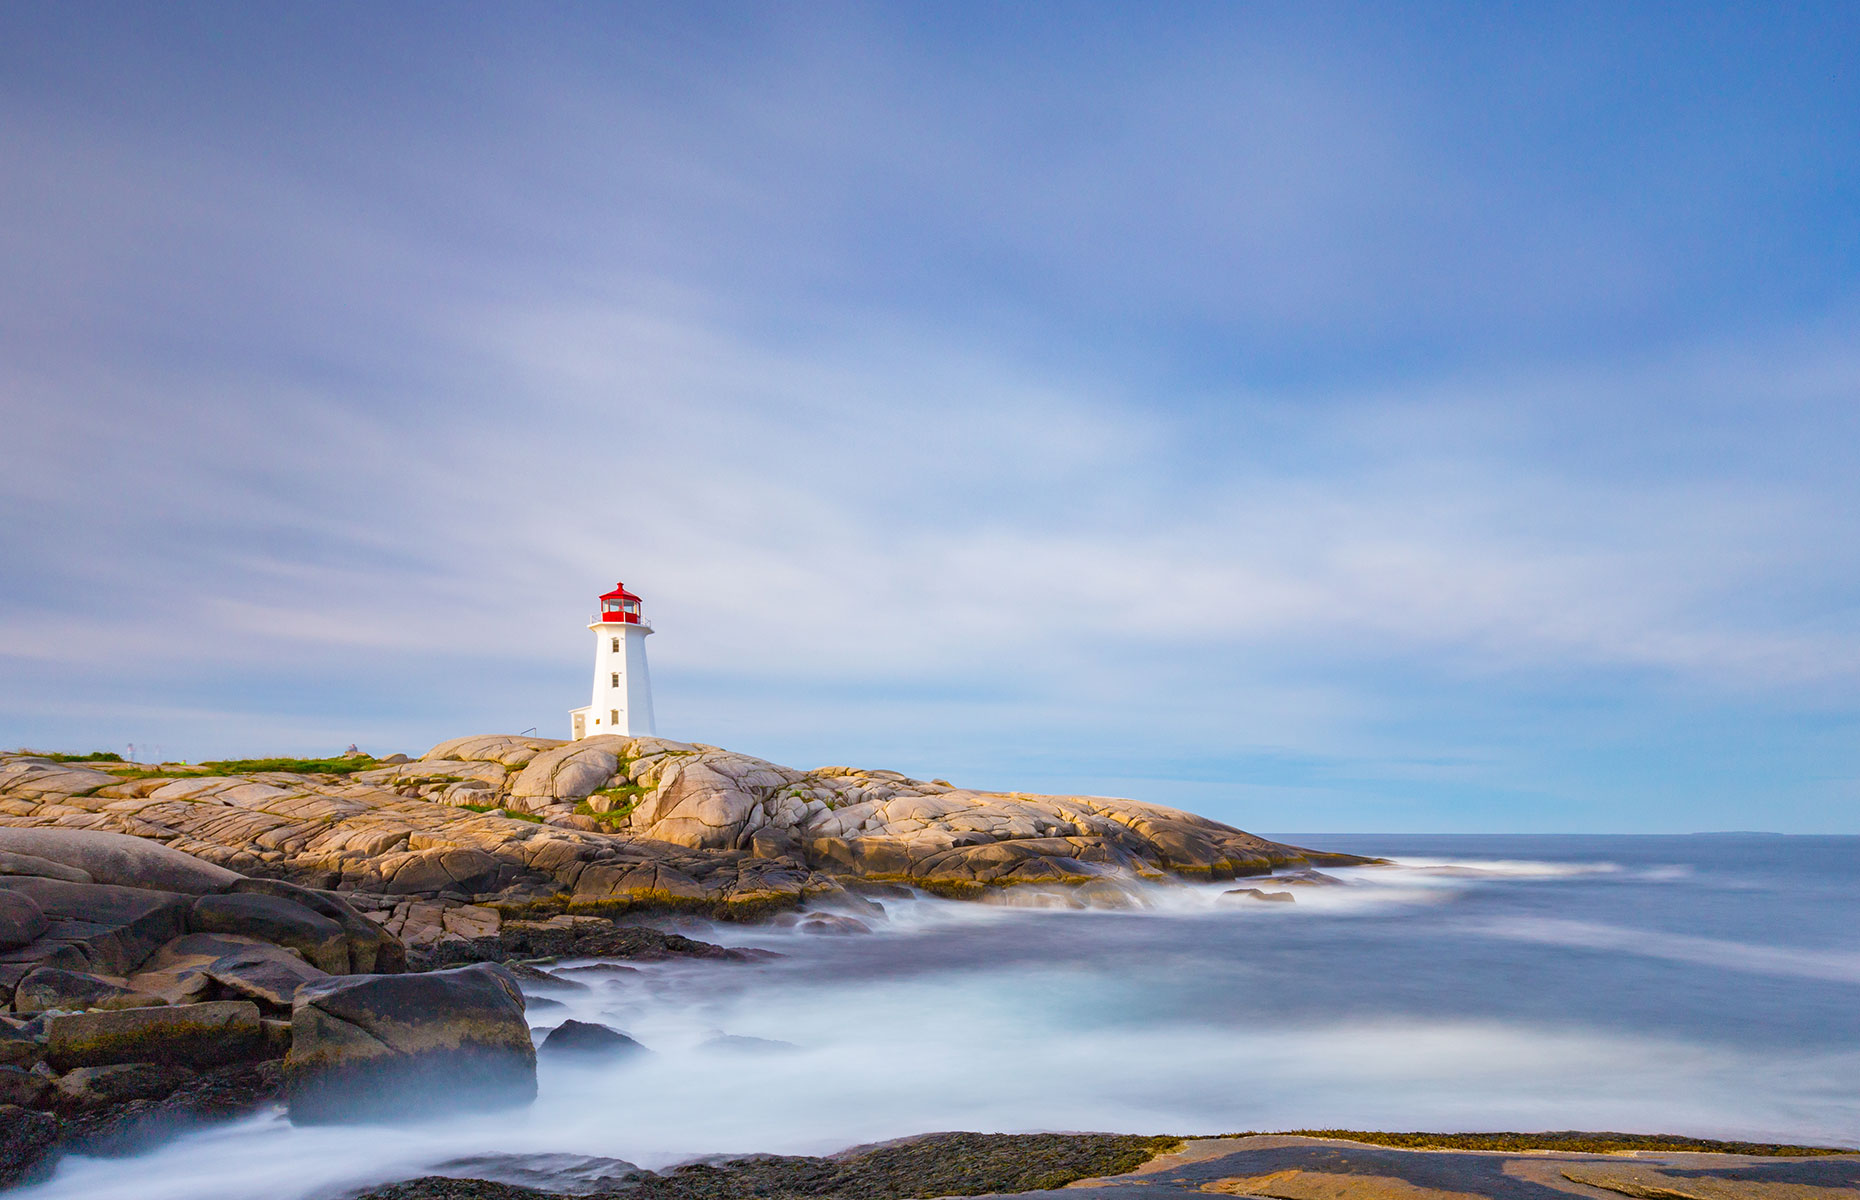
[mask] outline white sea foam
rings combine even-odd
[[[874,923],[880,931],[900,935],[996,925],[1032,910],[1051,916],[1115,913],[1136,918],[1172,918],[1220,913],[1234,920],[1288,920],[1303,912],[1330,915],[1372,914],[1400,908],[1447,904],[1469,890],[1523,880],[1578,881],[1608,876],[1658,882],[1689,878],[1689,867],[1627,869],[1610,862],[1574,863],[1523,860],[1413,859],[1372,866],[1326,868],[1321,872],[1334,883],[1307,885],[1276,876],[1251,876],[1214,884],[1108,875],[1101,889],[1087,899],[1070,887],[1022,886],[994,893],[984,903],[948,902],[923,893],[883,901],[884,916]],[[725,926],[705,929],[698,936],[732,945],[778,946],[794,935],[776,928]],[[1294,904],[1266,903],[1236,894],[1249,889],[1292,892]],[[873,920],[863,909],[851,909],[861,920]]]

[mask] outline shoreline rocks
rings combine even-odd
[[[696,1161],[655,1173],[619,1160],[569,1154],[483,1154],[438,1165],[444,1173],[371,1189],[354,1200],[560,1200],[590,1194],[646,1200],[891,1200],[895,1197],[1020,1194],[1041,1200],[1132,1200],[1233,1195],[1289,1200],[1530,1200],[1570,1193],[1677,1200],[1735,1200],[1787,1196],[1811,1200],[1849,1200],[1860,1187],[1860,1158],[1851,1151],[1693,1141],[1687,1138],[1606,1134],[1391,1135],[1337,1130],[1182,1139],[1093,1133],[1001,1134],[935,1133],[853,1148],[825,1157],[766,1155]],[[1636,1156],[1624,1163],[1615,1147],[1624,1141]]]
[[[406,967],[406,949],[392,934],[339,899],[278,882],[256,881],[147,839],[93,830],[52,827],[0,832],[18,836],[0,875],[0,1008],[0,1159],[0,1180],[20,1178],[61,1147],[147,1141],[190,1120],[248,1108],[277,1095],[277,1071],[260,1068],[291,1050],[291,1009],[302,987],[345,976],[357,962],[396,971]]]
[[[231,776],[128,764],[104,770],[20,754],[0,755],[0,884],[11,858],[36,857],[103,883],[131,883],[182,894],[217,896],[294,885],[371,899],[354,905],[412,945],[485,935],[500,916],[558,913],[686,912],[730,919],[755,919],[854,887],[896,883],[966,900],[1025,885],[1081,888],[1141,879],[1226,880],[1292,869],[1372,861],[1276,843],[1191,813],[1123,798],[982,792],[887,771],[834,767],[801,771],[700,743],[611,736],[576,741],[490,735],[444,741],[417,760],[380,763],[345,776],[259,771]],[[43,836],[77,828],[116,839],[75,851]]]
[[[345,1093],[475,1097],[474,1104],[525,1103],[535,1092],[535,1055],[514,978],[497,962],[568,955],[641,960],[691,956],[750,961],[761,955],[616,922],[624,913],[689,913],[748,921],[821,900],[852,911],[873,907],[859,896],[911,888],[970,899],[1062,889],[1084,902],[1145,879],[1216,880],[1367,860],[1285,846],[1191,814],[1125,799],[978,792],[890,772],[834,767],[802,772],[705,745],[650,738],[549,739],[491,736],[449,740],[415,761],[397,756],[348,775],[266,771],[216,776],[194,768],[78,765],[22,753],[0,753],[0,1126],[0,1178],[26,1169],[29,1154],[92,1137],[152,1137],[179,1122],[289,1096],[293,1115],[306,1121],[367,1118]],[[813,932],[859,933],[857,917],[807,917]]]
[[[622,1194],[637,1200],[757,1200],[768,1197],[816,1197],[822,1200],[890,1200],[895,1197],[1006,1194],[1061,1188],[1077,1180],[1124,1173],[1182,1145],[1180,1138],[1091,1133],[989,1134],[959,1132],[930,1134],[852,1148],[830,1156],[761,1155],[692,1163],[659,1172],[642,1170],[619,1160],[590,1160],[576,1156],[485,1156],[450,1167],[471,1172],[471,1177],[428,1176],[367,1191],[354,1200],[553,1200],[598,1189],[600,1195]]]

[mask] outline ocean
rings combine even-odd
[[[297,1129],[275,1112],[202,1129],[134,1158],[67,1158],[53,1179],[18,1194],[36,1200],[322,1200],[370,1183],[428,1173],[508,1175],[523,1163],[460,1165],[481,1155],[597,1155],[657,1168],[696,1157],[760,1152],[817,1153],[919,1132],[1076,1130],[1192,1134],[1307,1128],[1434,1130],[1613,1130],[1860,1147],[1860,837],[1702,836],[1525,836],[1285,835],[1296,843],[1395,859],[1395,866],[1326,870],[1337,884],[1291,887],[1293,904],[1223,894],[1262,883],[1132,886],[1127,908],[1073,910],[1060,895],[1012,892],[1010,905],[893,896],[855,915],[871,932],[820,934],[793,927],[688,924],[691,935],[779,955],[756,963],[672,962],[581,976],[587,990],[541,994],[530,1018],[540,1030],[571,1016],[624,1029],[653,1052],[602,1067],[544,1062],[533,1108],[379,1126]]]

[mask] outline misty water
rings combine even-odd
[[[538,1101],[528,1109],[387,1126],[296,1128],[276,1111],[199,1130],[135,1158],[70,1158],[25,1197],[238,1200],[334,1197],[365,1184],[427,1173],[495,1175],[515,1168],[458,1165],[481,1155],[600,1155],[657,1168],[696,1157],[756,1152],[816,1153],[918,1132],[1080,1130],[1198,1134],[1295,1128],[1607,1129],[1860,1146],[1860,837],[1341,837],[1328,834],[1305,843],[1396,857],[1398,866],[1329,871],[1342,885],[1297,888],[1293,905],[1223,897],[1235,885],[1142,885],[1127,911],[1075,911],[1028,893],[1023,907],[888,897],[869,934],[820,935],[791,928],[688,925],[693,936],[780,954],[756,963],[678,962],[579,974],[587,992],[540,993],[530,1020],[541,1031],[570,1016],[623,1028],[653,1052],[604,1067],[543,1062]]]

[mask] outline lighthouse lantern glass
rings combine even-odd
[[[599,617],[602,621],[632,624],[643,624],[641,613],[641,603],[639,598],[626,591],[623,585],[617,585],[614,591],[599,598]]]

